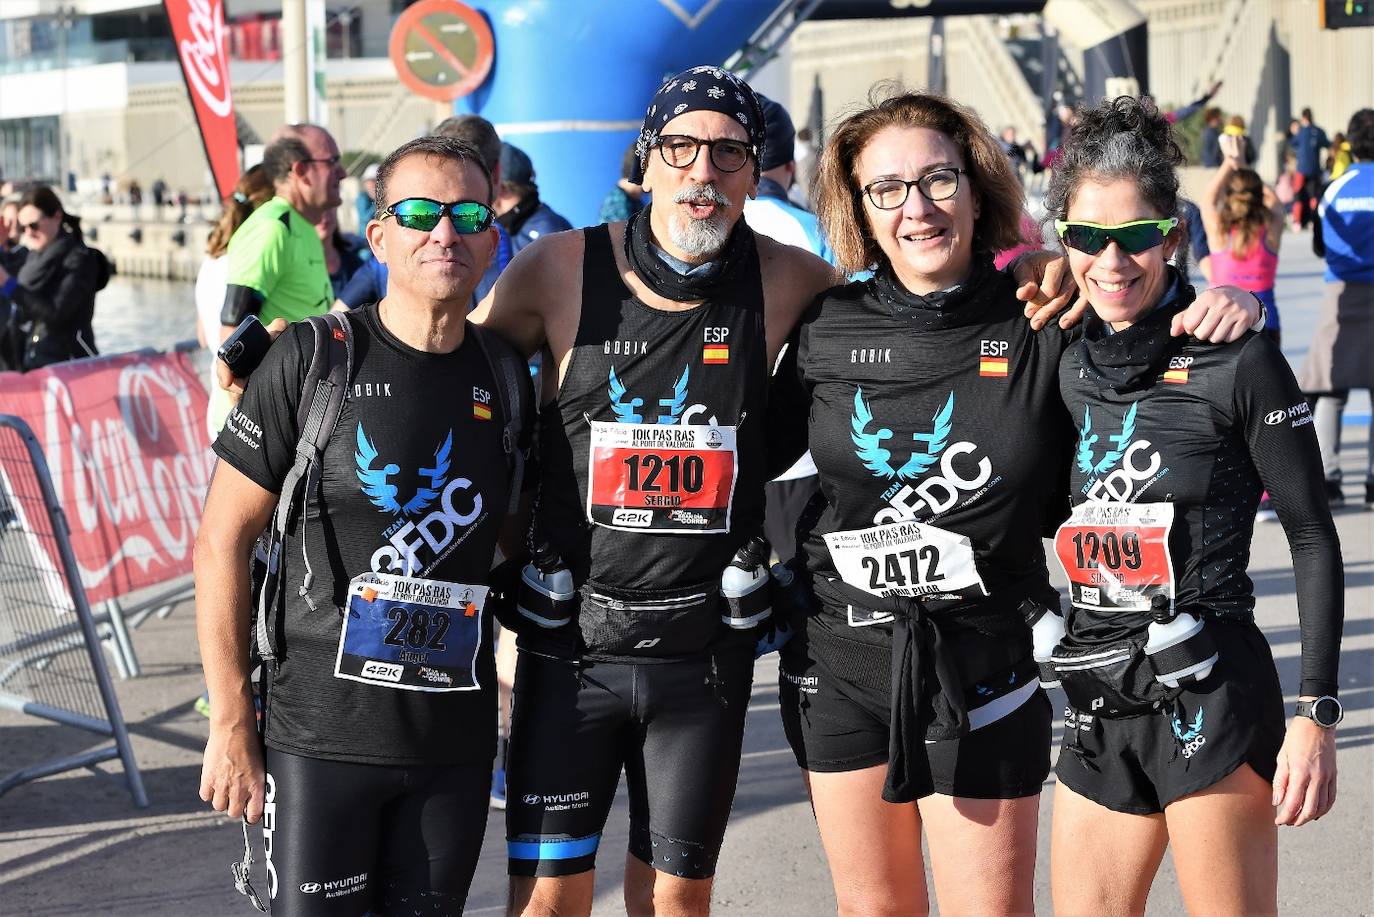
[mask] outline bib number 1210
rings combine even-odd
[[[655,493],[664,491],[664,483],[659,479],[666,474],[666,490],[670,493],[684,492],[690,494],[699,493],[702,489],[705,473],[705,462],[699,455],[671,455],[666,458],[656,453],[629,454],[622,460],[627,469],[630,490],[643,493]]]

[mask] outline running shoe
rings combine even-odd
[[[507,806],[506,789],[506,772],[504,768],[497,768],[494,773],[490,798],[490,807],[498,810],[505,810]]]
[[[1343,507],[1345,503],[1345,500],[1340,481],[1326,480],[1325,486],[1329,507],[1334,510]]]
[[[1271,522],[1277,520],[1277,515],[1272,506],[1272,502],[1267,490],[1263,495],[1258,508],[1256,519],[1261,522]]]

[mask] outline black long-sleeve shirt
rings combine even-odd
[[[1281,351],[1264,335],[1251,332],[1232,344],[1214,345],[1168,335],[1169,320],[1178,307],[1161,309],[1121,333],[1107,335],[1099,324],[1065,354],[1060,371],[1060,391],[1079,432],[1069,494],[1075,505],[1089,501],[1173,504],[1173,523],[1168,542],[1177,608],[1206,616],[1249,620],[1255,604],[1253,584],[1246,572],[1257,507],[1265,489],[1287,534],[1293,561],[1302,647],[1301,694],[1335,694],[1343,616],[1343,574],[1339,542],[1325,496],[1319,452],[1308,406]],[[1092,628],[1101,635],[1126,623],[1121,617],[1077,607],[1070,612],[1070,629]]]

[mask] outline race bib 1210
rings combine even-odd
[[[721,533],[729,531],[734,488],[738,470],[735,426],[702,425],[662,425],[591,422],[587,519],[596,524],[616,529],[680,533]]]

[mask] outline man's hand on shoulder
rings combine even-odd
[[[1178,336],[1188,334],[1204,342],[1220,344],[1237,340],[1249,330],[1262,330],[1262,307],[1255,295],[1236,286],[1218,286],[1200,292],[1188,308],[1174,316],[1171,325],[1171,335]]]
[[[1088,306],[1087,298],[1078,296],[1078,291],[1069,268],[1067,257],[1051,251],[1033,251],[1019,257],[1010,265],[1017,287],[1016,297],[1026,303],[1024,314],[1029,319],[1033,329],[1038,331],[1057,315],[1060,315],[1059,324],[1061,328],[1069,328],[1078,323]]]

